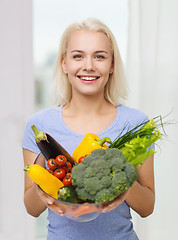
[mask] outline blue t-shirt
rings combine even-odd
[[[96,240],[100,239],[105,240],[139,240],[133,229],[133,225],[131,220],[130,208],[125,201],[123,203],[113,210],[106,213],[102,213],[94,220],[87,222],[76,222],[64,216],[59,216],[49,209],[49,213],[48,218],[49,222],[48,229],[48,240],[55,240],[59,239],[64,240]],[[66,149],[68,153],[72,155],[73,151],[80,143],[85,135],[79,134],[74,132],[66,126],[62,118],[62,107],[56,107],[43,110],[33,115],[27,122],[22,143],[22,147],[36,153],[41,153],[35,142],[34,134],[31,128],[33,124],[41,131],[48,133],[54,138]],[[137,125],[147,120],[147,115],[138,110],[120,105],[117,108],[117,116],[113,123],[103,131],[96,134],[101,138],[108,136],[113,142],[119,134],[123,134],[133,128]]]

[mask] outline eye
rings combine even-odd
[[[102,55],[96,55],[95,58],[97,59],[101,59],[101,60],[106,58]]]
[[[77,54],[72,57],[75,59],[81,59],[82,57],[82,55],[78,54]]]

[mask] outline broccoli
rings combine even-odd
[[[89,155],[84,158],[83,162],[75,166],[72,171],[72,185],[76,187],[75,189],[79,199],[86,201],[91,201],[96,203],[99,202],[111,201],[115,199],[118,195],[124,192],[129,188],[130,188],[133,182],[137,180],[137,172],[134,166],[130,163],[126,161],[126,157],[124,155],[119,149],[113,148],[108,148],[106,149],[96,149]]]
[[[137,178],[138,177],[137,172],[135,169],[135,168],[130,162],[126,162],[124,171],[131,186],[133,183]]]

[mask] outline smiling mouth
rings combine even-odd
[[[80,80],[89,81],[93,81],[99,79],[99,76],[78,76],[78,78],[82,79]]]

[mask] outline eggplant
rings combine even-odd
[[[75,165],[75,162],[71,155],[52,137],[48,134],[38,130],[35,125],[31,125],[32,129],[35,135],[35,140],[38,147],[45,158],[47,160],[49,160],[51,158],[55,158],[59,155],[64,155],[67,159],[72,165],[72,166]]]

